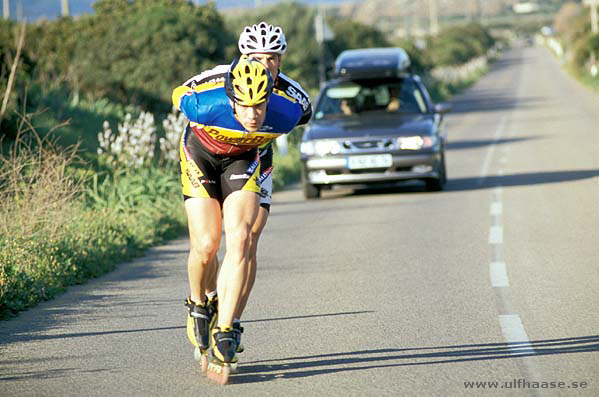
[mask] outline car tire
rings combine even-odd
[[[438,168],[439,178],[430,178],[425,180],[425,187],[426,191],[431,191],[435,192],[442,191],[447,180],[447,175],[445,161],[445,157],[442,153],[440,164],[439,162]]]
[[[303,186],[304,197],[307,199],[316,199],[320,198],[321,193],[321,189],[318,186],[307,183],[304,183]]]
[[[425,187],[426,191],[433,192],[443,191],[443,186],[442,182],[440,178],[430,178],[425,180]]]

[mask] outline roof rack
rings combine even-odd
[[[372,48],[345,50],[338,56],[335,62],[335,75],[341,78],[348,79],[362,79],[392,77],[400,77],[406,75],[411,74],[409,57],[404,48],[394,47],[388,48]]]

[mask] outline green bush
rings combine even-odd
[[[73,169],[75,148],[68,150],[61,149],[44,140],[38,140],[30,143],[24,142],[14,146],[11,152],[0,157],[0,318],[9,316],[42,300],[50,298],[67,286],[80,283],[113,269],[116,263],[141,254],[145,248],[175,237],[186,229],[177,171],[171,168],[146,167],[134,172],[107,173],[100,176],[96,173],[90,180],[88,172]]]
[[[185,0],[137,0],[133,2],[122,0],[101,0],[94,4],[95,14],[77,21],[85,25],[78,42],[74,61],[77,65],[80,89],[96,98],[107,96],[125,103],[139,104],[147,110],[167,112],[171,108],[170,97],[173,87],[202,70],[224,61],[225,50],[228,45],[234,45],[234,41],[224,27],[224,22],[212,3],[205,6],[196,6]]]
[[[429,40],[429,44],[427,50],[428,55],[435,66],[447,66],[463,64],[474,58],[484,55],[494,45],[495,41],[489,32],[482,25],[475,23],[461,26],[454,26],[443,30],[437,35]]]
[[[579,70],[585,69],[593,54],[599,55],[599,34],[586,33],[586,35],[578,39],[574,46],[573,53],[573,57],[572,61],[575,67]]]
[[[287,155],[283,156],[275,152],[273,160],[273,190],[276,191],[280,190],[284,187],[299,181],[301,176],[300,157],[299,148],[292,146]]]

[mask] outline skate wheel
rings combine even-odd
[[[207,370],[209,359],[208,361],[207,351],[203,352],[202,351],[202,350],[196,347],[194,351],[194,358],[196,362],[198,362],[199,365],[202,372],[206,372]]]
[[[223,366],[220,374],[218,374],[216,380],[218,384],[223,385],[227,384],[230,373],[230,368],[227,366]]]
[[[207,355],[201,355],[199,362],[199,365],[202,372],[206,372],[208,367],[208,359]]]
[[[208,378],[212,380],[221,385],[227,384],[229,377],[230,373],[231,373],[229,365],[221,365],[210,363],[208,366],[207,374]]]
[[[230,373],[237,373],[238,371],[238,363],[231,363],[230,366]]]

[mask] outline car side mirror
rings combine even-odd
[[[438,103],[434,105],[434,112],[437,113],[443,114],[451,111],[452,107],[449,103]]]

